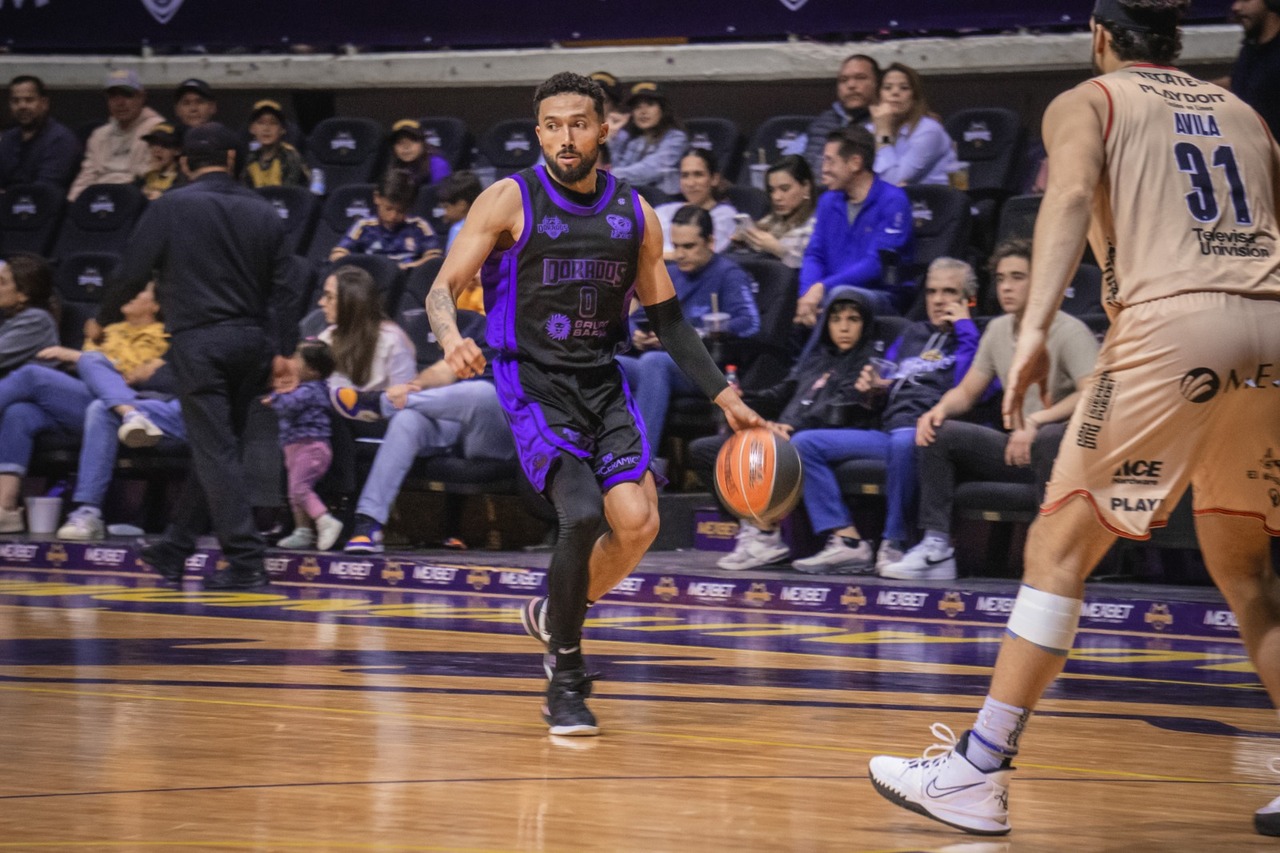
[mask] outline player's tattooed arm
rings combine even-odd
[[[432,329],[436,337],[442,344],[458,335],[456,306],[455,299],[446,282],[437,280],[427,294],[425,308]]]

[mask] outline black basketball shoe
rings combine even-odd
[[[550,734],[564,736],[596,736],[600,732],[596,719],[584,702],[591,694],[592,682],[600,677],[598,673],[588,674],[584,668],[554,672],[548,686],[543,710],[543,716],[548,725]]]

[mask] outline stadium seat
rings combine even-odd
[[[1101,292],[1102,272],[1098,267],[1081,263],[1065,292],[1061,310],[1074,316],[1082,318],[1093,315],[1103,314],[1104,310],[1101,303]]]
[[[0,255],[16,252],[28,252],[47,257],[55,237],[64,207],[64,193],[47,184],[20,184],[9,187],[0,197]]]
[[[1019,238],[1032,239],[1035,223],[1043,196],[1039,195],[1020,195],[1007,199],[1001,207],[996,238],[997,243],[1010,239]]]
[[[541,148],[536,135],[535,123],[528,119],[510,119],[498,122],[485,131],[478,140],[479,151],[488,165],[493,168],[495,178],[501,178],[537,163],[541,156]]]
[[[749,185],[736,184],[726,189],[726,198],[739,212],[749,214],[754,222],[761,219],[771,211],[771,206],[768,194],[764,191]]]
[[[374,216],[373,184],[351,184],[332,192],[324,201],[306,256],[315,263],[321,264],[327,262],[329,253],[347,231],[354,220]]]
[[[641,186],[632,186],[636,191],[650,206],[655,208],[660,205],[675,200],[674,198],[656,186],[648,185]]]
[[[54,258],[62,259],[81,252],[122,252],[126,241],[145,205],[145,198],[137,187],[124,184],[94,184],[86,188],[68,208],[66,217],[59,230],[53,253]]]
[[[258,187],[257,192],[265,198],[275,207],[284,223],[286,231],[285,243],[290,253],[298,254],[308,246],[320,206],[315,196],[306,188],[293,186]]]
[[[728,119],[719,117],[698,117],[684,120],[683,124],[688,137],[688,147],[706,149],[712,153],[720,174],[729,177],[736,174],[741,153],[742,135],[736,123]]]
[[[119,254],[86,252],[71,255],[62,259],[55,269],[54,284],[60,303],[61,316],[60,325],[60,340],[64,346],[79,349],[84,344],[83,328],[86,321],[97,316],[103,292],[108,278],[120,261]]]
[[[429,320],[423,308],[419,306],[402,312],[397,316],[397,320],[415,346],[417,362],[420,371],[443,358],[443,352],[431,328]],[[486,321],[484,315],[468,310],[457,310],[457,327],[461,335],[482,343],[484,338]]]
[[[395,314],[397,318],[411,310],[423,310],[427,293],[430,289],[443,263],[443,258],[436,258],[410,270],[406,278],[399,304]]]
[[[739,176],[739,183],[748,182],[748,164],[771,164],[787,154],[803,155],[807,142],[807,130],[815,116],[805,115],[779,115],[766,120],[757,128],[747,145],[743,166]]]
[[[364,270],[371,275],[381,296],[384,310],[391,316],[399,301],[402,290],[405,273],[396,261],[384,255],[364,254],[352,253],[321,267],[316,279],[316,299],[324,280],[337,269],[344,266],[354,266]]]
[[[317,124],[307,141],[307,163],[313,168],[322,168],[326,191],[331,194],[338,188],[353,184],[363,184],[374,180],[377,162],[382,149],[384,132],[380,124],[372,119],[359,117],[330,117]]]
[[[443,221],[443,205],[438,201],[437,189],[435,185],[426,185],[419,188],[416,200],[409,215],[421,217],[426,220],[435,234],[440,238],[440,246],[443,251],[447,242],[449,226]]]
[[[755,299],[760,318],[760,331],[756,336],[728,347],[727,355],[739,368],[739,376],[743,388],[756,389],[769,387],[784,378],[792,365],[793,359],[790,349],[793,321],[798,290],[798,271],[773,258],[759,254],[727,255],[742,267],[756,283]]]
[[[418,119],[428,143],[438,149],[454,170],[465,168],[470,161],[471,151],[474,141],[471,133],[464,122],[459,118],[443,116],[433,116]]]
[[[911,305],[905,315],[912,319],[923,318],[922,283],[929,264],[937,258],[946,256],[966,260],[972,227],[972,217],[969,198],[963,192],[945,186],[913,185],[904,188],[912,205],[914,254],[911,263],[899,265],[896,271],[897,280],[907,287],[915,287],[918,292],[913,297],[908,290],[906,297]]]
[[[944,126],[956,144],[958,158],[969,164],[969,192],[984,195],[1006,196],[1017,192],[1016,172],[1022,150],[1023,132],[1019,115],[1012,110],[1001,108],[974,108],[960,111],[950,117]]]

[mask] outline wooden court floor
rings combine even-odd
[[[1067,671],[1029,727],[1011,793],[1012,835],[993,841],[966,836],[888,805],[867,782],[866,760],[875,753],[916,754],[928,744],[934,720],[962,731],[980,702],[1000,632],[984,626],[637,605],[598,605],[589,615],[588,661],[605,673],[592,703],[604,731],[598,739],[549,738],[538,714],[542,683],[537,646],[519,629],[516,598],[284,587],[249,594],[162,590],[128,576],[0,572],[0,850],[525,851],[1222,851],[1272,849],[1278,842],[1252,834],[1252,811],[1280,792],[1267,761],[1280,753],[1275,718],[1239,645],[1230,641],[1085,633]]]

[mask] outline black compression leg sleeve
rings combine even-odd
[[[603,500],[595,476],[587,462],[562,452],[546,494],[557,512],[559,525],[558,538],[549,564],[547,582],[548,586],[547,623],[553,651],[557,656],[557,668],[577,668],[583,666],[580,649],[582,625],[585,618],[589,585],[589,560],[603,521]]]

